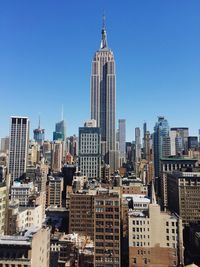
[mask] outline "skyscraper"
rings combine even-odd
[[[175,127],[170,129],[171,148],[171,155],[180,155],[187,154],[188,147],[188,143],[189,129],[186,127]]]
[[[162,157],[166,157],[170,156],[170,143],[169,130],[169,126],[168,122],[165,118],[161,116],[162,117],[158,117],[158,122],[156,122],[156,124],[154,128],[153,138],[153,142],[154,160],[154,165],[155,177],[159,177],[160,175],[160,160]]]
[[[38,144],[42,145],[44,141],[45,130],[40,128],[40,117],[39,120],[38,128],[33,130],[34,135],[34,139]]]
[[[104,143],[105,141],[105,162],[110,165],[111,171],[115,170],[115,155],[116,145],[115,122],[115,104],[116,86],[115,63],[114,56],[112,51],[108,47],[106,31],[105,27],[105,23],[103,21],[102,34],[100,48],[95,54],[92,63],[91,88],[91,119],[95,119],[97,122],[97,127],[101,127],[101,138]]]
[[[126,157],[126,150],[125,146],[126,140],[126,120],[124,119],[119,119],[119,138],[118,136],[119,140],[119,144],[120,158],[120,164],[121,166],[124,161],[125,163]]]
[[[140,133],[140,129],[141,128],[137,127],[135,129],[135,162],[138,163],[141,159],[141,140]]]
[[[90,120],[92,121],[87,121],[84,125],[84,127],[80,127],[79,130],[79,168],[81,172],[81,174],[88,177],[89,178],[100,178],[101,174],[101,149],[100,138],[101,140],[100,130],[96,125],[96,121],[94,120]]]
[[[53,132],[53,140],[56,141],[56,140],[65,141],[66,135],[66,127],[65,122],[66,121],[62,120],[61,121],[55,124],[55,132]]]
[[[11,181],[22,176],[26,171],[27,159],[28,152],[29,132],[29,119],[26,117],[11,117],[10,136],[9,157],[9,172],[11,176]]]

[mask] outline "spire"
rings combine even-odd
[[[104,49],[108,48],[107,39],[107,37],[105,25],[105,15],[103,15],[102,20],[102,29],[101,33],[102,37],[101,38],[101,42],[100,49]]]
[[[155,192],[154,184],[154,180],[152,178],[152,182],[151,195],[151,199],[150,203],[153,204],[157,204]]]
[[[64,115],[63,117],[64,112],[63,109],[63,105],[62,103],[61,112],[61,120],[63,120]]]
[[[39,115],[38,128],[39,130],[40,128],[40,115]]]

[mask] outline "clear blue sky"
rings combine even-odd
[[[103,11],[105,10],[108,39],[108,43],[115,55],[117,71],[117,118],[125,118],[127,122],[127,140],[134,140],[134,127],[141,127],[144,121],[148,123],[148,128],[152,130],[158,115],[164,115],[168,120],[171,127],[180,126],[189,126],[191,134],[196,134],[200,126],[199,120],[200,112],[200,0],[130,0],[124,1],[108,0],[81,0],[77,1],[63,0],[0,0],[0,137],[7,135],[9,131],[9,116],[14,115],[25,115],[30,117],[32,138],[32,129],[37,127],[38,121],[38,114],[41,114],[41,124],[46,130],[46,136],[51,139],[55,123],[61,118],[61,106],[64,105],[64,117],[67,123],[67,135],[77,134],[79,126],[90,117],[90,84],[91,62],[94,53],[99,47]]]

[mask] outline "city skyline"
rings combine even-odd
[[[0,31],[0,35],[3,41],[0,45],[0,55],[1,59],[0,70],[2,74],[0,83],[1,97],[5,100],[1,105],[1,126],[0,138],[9,134],[9,120],[12,115],[28,116],[31,124],[30,136],[33,136],[32,130],[37,127],[38,114],[41,113],[41,127],[45,129],[46,139],[52,139],[53,128],[56,122],[60,121],[61,106],[64,105],[64,118],[67,124],[67,136],[78,133],[78,127],[82,125],[84,121],[90,118],[90,89],[91,61],[94,52],[99,46],[99,41],[101,29],[102,10],[105,6],[107,22],[106,26],[109,37],[109,46],[114,50],[117,69],[117,113],[116,120],[124,118],[127,122],[127,140],[134,140],[134,130],[138,125],[142,129],[142,123],[146,121],[148,130],[152,131],[158,116],[163,115],[168,120],[170,127],[189,127],[190,135],[197,135],[199,127],[196,123],[198,111],[198,101],[200,80],[198,75],[200,54],[198,49],[200,42],[198,25],[200,21],[199,15],[200,5],[196,0],[189,4],[185,1],[169,2],[160,4],[158,0],[151,4],[147,3],[143,4],[128,2],[125,8],[122,3],[112,6],[113,0],[109,3],[94,3],[87,1],[78,5],[70,3],[70,6],[63,2],[59,6],[50,1],[46,7],[45,3],[30,3],[31,7],[25,3],[19,8],[15,2],[11,5],[2,2],[0,12],[2,20]],[[120,12],[127,12],[126,20],[118,20]],[[77,8],[78,19],[68,14]],[[85,13],[88,7],[91,14],[88,17]],[[82,107],[80,112],[80,102],[82,100]],[[193,102],[186,102],[192,98]],[[83,30],[79,32],[81,26]],[[57,39],[52,37],[56,35]],[[6,100],[9,99],[9,105]],[[186,112],[189,108],[190,112]]]

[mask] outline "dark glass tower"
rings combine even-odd
[[[163,117],[158,117],[158,122],[156,122],[154,129],[153,137],[153,141],[154,159],[154,165],[155,177],[159,177],[160,175],[160,159],[162,158],[169,157],[170,155],[170,144],[169,129],[169,125],[167,120]]]

